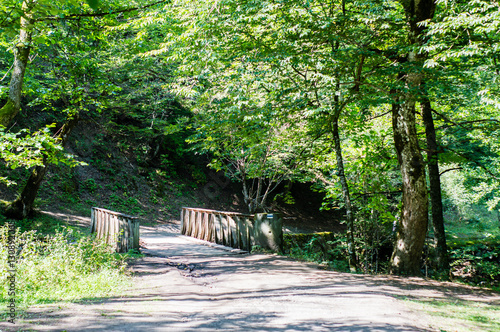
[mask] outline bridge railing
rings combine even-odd
[[[137,217],[132,216],[117,212],[95,207],[91,208],[91,224],[90,229],[91,233],[96,233],[96,237],[105,239],[105,242],[115,247],[117,252],[127,252],[132,249],[139,249],[139,222]]]
[[[266,249],[270,249],[278,252],[282,250],[283,237],[282,228],[282,218],[280,214],[271,214],[263,213],[254,215],[195,208],[183,207],[181,213],[181,234],[224,245],[249,251],[256,245]]]

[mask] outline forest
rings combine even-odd
[[[500,282],[500,87],[500,2],[493,0],[327,0],[273,0],[265,1],[243,0],[86,0],[2,0],[0,7],[0,177],[2,191],[16,191],[16,197],[2,196],[3,220],[19,220],[25,223],[36,208],[39,192],[48,176],[58,189],[73,183],[74,171],[91,165],[109,176],[116,185],[109,185],[108,191],[121,190],[125,193],[116,199],[116,206],[133,206],[135,180],[116,179],[122,165],[133,165],[140,176],[155,184],[151,192],[141,192],[155,203],[173,186],[174,179],[183,178],[190,184],[177,194],[206,185],[208,169],[225,174],[241,199],[245,214],[272,210],[277,201],[284,206],[305,199],[290,189],[299,183],[322,195],[321,211],[336,211],[344,226],[341,254],[349,271],[374,272],[373,257],[389,246],[384,272],[402,275],[422,275],[424,264],[445,279],[456,262],[474,262],[474,271],[491,286]],[[79,189],[94,193],[98,186],[93,178],[79,183]],[[88,153],[91,142],[94,155]],[[113,158],[119,152],[123,159]]]

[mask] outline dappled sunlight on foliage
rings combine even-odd
[[[0,228],[0,279],[1,283],[0,290],[3,299],[7,299],[8,285],[7,278],[11,269],[7,264],[8,247],[12,245],[15,249],[15,256],[16,298],[20,306],[25,307],[30,304],[63,301],[76,301],[83,298],[102,297],[119,292],[130,283],[124,273],[125,264],[124,257],[116,255],[113,249],[102,241],[80,233],[72,229],[64,229],[51,235],[43,235],[35,231],[28,231],[22,232],[16,228],[13,242],[9,242],[8,228],[7,224]]]

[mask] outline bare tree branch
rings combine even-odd
[[[441,176],[447,172],[457,170],[461,170],[464,168],[460,167],[455,167],[457,168],[451,168],[443,171],[438,174]]]

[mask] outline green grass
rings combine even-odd
[[[472,219],[461,221],[449,222],[445,224],[448,240],[452,241],[469,240],[484,239],[486,240],[497,237],[500,237],[500,223],[495,220],[486,220],[480,221]]]
[[[435,299],[431,300],[408,300],[409,306],[418,308],[437,318],[431,322],[432,327],[447,332],[461,332],[480,331],[489,332],[500,331],[500,306],[490,303],[468,301],[460,300],[440,299],[438,300]]]
[[[35,216],[27,218],[23,220],[17,220],[13,221],[16,227],[20,228],[22,232],[26,231],[35,230],[42,234],[53,234],[61,229],[70,227],[68,221],[61,220],[45,214],[37,213],[36,212]],[[0,215],[0,226],[8,221],[4,216]]]
[[[15,297],[18,314],[22,312],[31,305],[45,303],[70,302],[121,295],[131,284],[130,278],[125,273],[127,255],[115,254],[110,246],[99,240],[69,228],[58,230],[53,234],[47,235],[33,230],[24,232],[17,228],[14,242],[8,242],[8,227],[4,224],[0,229],[0,296],[1,318],[5,319],[6,315],[4,311],[10,299],[8,277],[12,275],[11,268],[8,264],[8,244],[13,243],[16,249],[15,280],[16,293]]]
[[[448,238],[451,241],[469,240],[488,239],[495,237],[500,237],[500,221],[496,211],[489,211],[486,206],[472,203],[466,207],[453,209],[449,209],[445,214],[445,226]]]

